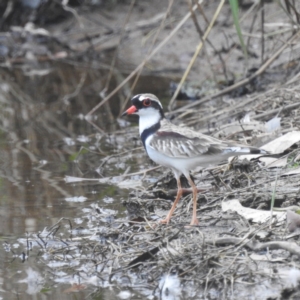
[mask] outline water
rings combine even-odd
[[[53,282],[44,270],[45,266],[38,262],[37,254],[26,256],[26,237],[33,233],[42,232],[45,227],[51,227],[62,218],[67,218],[72,222],[74,229],[79,228],[86,222],[84,218],[85,210],[96,204],[112,212],[115,218],[126,217],[125,209],[120,202],[128,197],[128,190],[113,184],[94,181],[86,182],[65,182],[66,175],[82,178],[98,179],[121,174],[129,167],[131,172],[140,170],[133,159],[131,167],[115,157],[107,161],[104,159],[123,150],[124,135],[113,135],[116,130],[122,130],[115,119],[120,113],[120,101],[118,97],[113,98],[108,105],[102,107],[94,116],[94,121],[102,131],[97,130],[83,118],[101,100],[99,93],[103,87],[104,72],[80,69],[66,65],[53,64],[44,66],[46,76],[27,75],[20,69],[1,71],[0,96],[1,113],[0,142],[1,152],[0,177],[1,205],[0,203],[2,245],[0,249],[1,266],[0,277],[0,299],[82,299],[89,296],[94,299],[117,299],[120,291],[112,287],[102,290],[95,285],[87,286],[82,284],[75,278],[71,278],[69,282]],[[78,84],[84,75],[84,82],[78,91]],[[146,159],[142,154],[139,158],[139,163]],[[128,291],[119,296],[126,297]],[[48,269],[49,275],[54,270]]]

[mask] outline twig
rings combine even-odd
[[[225,2],[225,0],[221,0],[221,1],[207,29],[204,34],[202,39],[198,45],[190,62],[180,82],[177,87],[177,88],[172,97],[169,104],[168,109],[171,111],[175,100],[178,94],[190,71],[196,60],[196,59],[200,52],[202,48],[204,43],[208,36],[217,18],[218,17]]]
[[[69,100],[72,98],[76,97],[79,93],[81,89],[82,88],[87,76],[87,72],[84,72],[81,76],[80,80],[76,87],[75,91],[71,93],[64,96],[62,100],[63,100],[63,102],[67,105],[69,104]]]
[[[144,174],[151,171],[155,170],[161,167],[162,166],[157,166],[152,168],[151,168],[137,172],[124,174],[116,176],[112,176],[101,178],[82,178],[71,176],[65,176],[65,181],[68,183],[72,183],[74,182],[73,178],[79,180],[74,180],[76,181],[85,182],[89,181],[90,182],[103,182],[110,179],[111,178],[119,178],[132,176]]]
[[[252,119],[257,120],[265,117],[271,115],[275,114],[288,109],[292,109],[297,107],[300,106],[300,102],[295,102],[297,103],[293,103],[286,106],[281,107],[271,110],[268,111],[264,113],[259,114],[253,117]]]
[[[104,91],[108,90],[109,85],[112,77],[113,72],[114,74],[114,69],[118,54],[120,45],[123,38],[124,34],[126,31],[126,26],[129,20],[130,15],[131,15],[134,4],[135,4],[136,0],[132,0],[130,5],[129,10],[125,18],[125,20],[123,24],[122,30],[120,34],[117,46],[112,59],[108,76],[107,77],[104,89],[103,89]]]
[[[213,95],[209,95],[201,99],[187,105],[168,113],[167,115],[176,114],[174,113],[184,112],[188,109],[199,105],[209,101],[213,99],[224,95],[236,89],[237,88],[247,84],[253,80],[255,78],[265,72],[265,71],[274,61],[288,46],[297,39],[300,33],[300,32],[296,32],[290,39],[284,43],[284,45],[277,50],[272,57],[267,60],[258,70],[249,77],[240,81],[233,85],[222,90],[218,92]],[[182,116],[180,115],[177,117],[179,118]]]
[[[275,200],[276,189],[277,185],[278,177],[278,169],[276,173],[276,178],[272,193],[271,202],[271,208],[270,223],[270,228],[268,229],[272,230],[273,216],[273,211]]]
[[[271,249],[283,249],[288,251],[291,253],[296,255],[300,257],[300,247],[295,243],[278,241],[274,241],[261,243],[256,241],[252,241],[248,239],[244,241],[244,245],[254,251],[260,251],[268,248]],[[227,237],[223,237],[225,238],[219,238],[215,240],[206,240],[208,244],[221,245],[228,244],[232,244],[236,245],[241,243],[242,241],[243,243],[243,238]]]
[[[120,88],[124,86],[128,81],[134,77],[145,64],[145,63],[153,57],[177,32],[190,17],[192,13],[188,12],[178,24],[162,42],[158,44],[156,48],[145,58],[143,62],[138,65],[135,70],[133,70],[129,76],[121,83],[107,96],[97,105],[86,115],[88,116],[92,114],[96,111],[114,95],[118,92]],[[193,6],[193,10],[197,10],[197,5]]]
[[[264,31],[264,25],[265,13],[264,8],[265,10],[264,1],[265,0],[261,0],[260,2],[261,14],[261,63],[263,63],[264,59],[265,42],[264,35],[265,34]]]
[[[151,45],[148,50],[147,55],[149,55],[150,54],[157,39],[159,34],[163,27],[166,21],[167,17],[170,13],[171,9],[173,5],[174,0],[169,0],[169,4],[167,10],[164,15],[164,17],[161,22],[159,27],[152,41]],[[130,89],[131,93],[133,91],[139,79],[142,72],[144,65],[137,73],[137,75]],[[121,114],[124,110],[126,106],[129,99],[130,99],[130,95],[128,95],[126,100],[124,102],[119,113]]]
[[[189,7],[190,10],[192,15],[192,19],[194,23],[196,30],[198,33],[201,41],[204,43],[204,41],[202,37],[203,36],[203,32],[198,22],[195,14],[193,10],[192,12],[192,5],[191,1],[193,0],[187,0]],[[223,73],[227,82],[228,82],[228,78],[227,74],[226,65],[224,61],[220,52],[215,48],[213,43],[207,38],[206,41],[212,48],[216,54],[218,56],[221,63],[223,69]],[[217,79],[215,74],[211,60],[207,52],[207,50],[205,46],[204,48],[204,52],[207,58],[208,63],[209,63],[213,79],[214,79],[215,83],[217,83]],[[206,17],[203,12],[202,8],[199,3],[199,9],[201,13],[205,19],[205,21],[207,21]],[[206,23],[209,24],[209,22]]]

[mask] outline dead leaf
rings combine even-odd
[[[270,219],[271,215],[271,211],[266,211],[260,210],[244,207],[241,204],[239,200],[235,199],[231,200],[222,202],[222,211],[225,212],[230,210],[235,212],[237,213],[241,216],[248,220],[250,220],[255,223],[261,223],[265,222]],[[285,219],[286,213],[284,212],[273,211],[273,216],[277,216],[277,220],[281,220]]]
[[[285,151],[285,150],[289,148],[294,144],[300,141],[300,131],[292,131],[268,143],[261,147],[261,149],[263,149],[273,154],[281,153]]]
[[[283,157],[283,158],[276,159],[268,163],[266,163],[266,167],[269,168],[282,168],[286,166],[287,164],[287,157]],[[262,158],[259,160],[263,162],[266,161],[267,159],[271,159],[273,158],[269,158],[265,157],[266,158]]]
[[[272,132],[281,128],[281,122],[280,124],[281,118],[275,117],[273,118],[267,122],[266,123],[265,125],[267,133],[268,132]]]

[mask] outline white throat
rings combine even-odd
[[[151,127],[156,124],[161,120],[161,116],[159,111],[157,109],[150,107],[146,107],[148,108],[140,109],[137,114],[139,115],[139,130],[140,136],[143,132],[143,131]]]

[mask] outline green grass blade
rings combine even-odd
[[[238,0],[229,0],[230,5],[234,22],[235,26],[240,42],[245,58],[247,64],[247,61],[248,57],[247,50],[246,45],[245,45],[242,34],[239,21],[238,14],[239,9]]]

